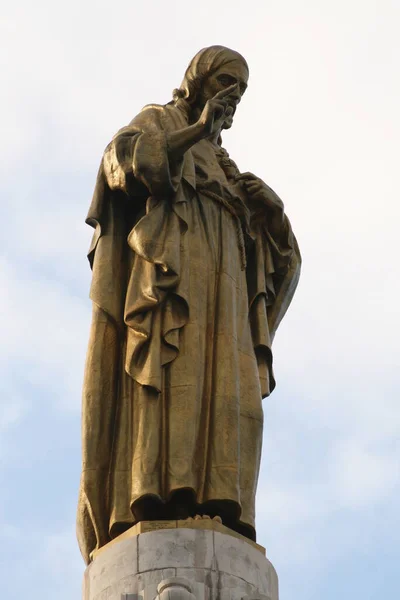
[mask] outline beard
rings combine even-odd
[[[230,115],[230,116],[226,118],[223,124],[221,129],[228,129],[232,127],[233,121],[233,116],[235,115]]]

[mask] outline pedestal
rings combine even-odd
[[[266,559],[264,549],[211,519],[191,522],[169,522],[169,528],[165,528],[166,522],[160,522],[161,529],[154,529],[155,523],[142,523],[123,534],[98,551],[85,572],[84,581],[83,600],[278,600],[278,581],[274,566]]]

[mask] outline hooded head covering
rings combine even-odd
[[[181,86],[173,91],[173,99],[176,105],[183,102],[187,105],[193,105],[204,80],[224,65],[234,62],[239,61],[249,70],[246,60],[239,53],[224,46],[215,45],[200,50],[191,61],[185,73]]]

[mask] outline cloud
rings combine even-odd
[[[3,404],[0,408],[0,431],[9,427],[16,424],[21,418],[23,414],[23,406],[21,402],[14,402],[12,405],[8,404]],[[0,393],[3,399],[9,394],[3,389]]]
[[[0,573],[4,579],[3,588],[10,600],[17,600],[25,590],[29,589],[35,598],[51,598],[54,592],[60,600],[68,600],[72,597],[80,598],[84,564],[76,549],[75,529],[72,524],[57,529],[52,533],[37,530],[33,527],[23,529],[0,523],[1,538],[7,549],[7,556],[10,561],[7,565],[7,571],[0,563]]]
[[[27,382],[33,391],[45,390],[54,398],[60,407],[78,409],[80,405],[80,392],[85,352],[85,342],[89,332],[90,310],[88,303],[69,293],[63,285],[35,274],[30,275],[24,270],[20,273],[7,259],[2,258],[0,264],[0,287],[7,292],[0,297],[0,325],[5,343],[0,346],[0,367],[7,381],[12,381],[3,408],[10,422],[10,415],[17,416],[20,410],[17,390],[20,383]]]
[[[55,583],[62,587],[64,581],[70,581],[74,582],[75,588],[78,589],[83,576],[84,564],[82,559],[76,547],[77,543],[76,541],[75,524],[71,525],[53,534],[49,535],[45,538],[40,558],[38,562],[41,563],[41,568],[45,568],[49,575]],[[68,596],[66,593],[65,598],[67,600]]]
[[[400,482],[400,459],[390,453],[362,445],[352,438],[337,443],[332,450],[331,463],[331,488],[335,495],[338,507],[354,510],[361,510],[382,501],[393,492]]]
[[[282,398],[270,399],[266,408],[266,427],[262,465],[257,500],[257,519],[258,541],[267,547],[267,554],[283,577],[295,577],[298,570],[313,564],[314,589],[319,578],[323,579],[333,562],[351,561],[362,552],[374,555],[377,540],[386,535],[390,549],[399,543],[398,530],[389,527],[398,520],[396,502],[391,501],[400,494],[400,461],[395,450],[400,434],[400,425],[397,418],[389,429],[385,424],[385,419],[375,420],[371,414],[366,420],[359,410],[361,425],[357,430],[350,423],[352,418],[341,405],[337,411],[336,422],[330,422],[331,414],[325,415],[322,407],[318,405],[318,396],[312,398],[313,403],[305,404],[296,395],[296,404],[289,406],[287,391],[282,392]],[[349,408],[357,414],[350,401]],[[278,400],[286,405],[277,405]],[[383,408],[378,406],[377,413]]]

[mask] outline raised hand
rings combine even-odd
[[[234,111],[233,107],[229,105],[227,98],[237,87],[240,84],[234,84],[217,93],[213,98],[207,101],[199,118],[198,123],[201,127],[205,137],[211,136],[221,130],[223,124],[227,117],[231,116]]]

